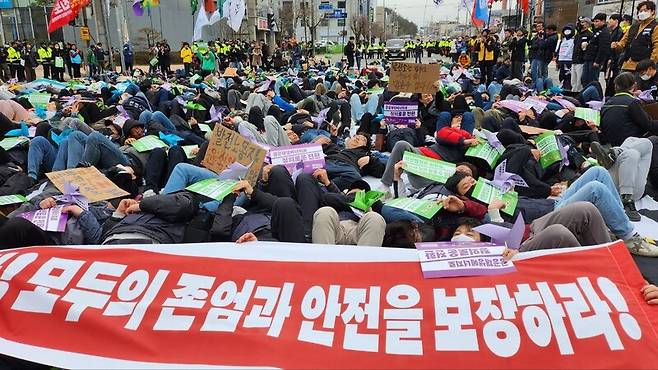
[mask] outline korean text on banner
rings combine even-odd
[[[304,172],[311,173],[315,170],[320,168],[324,168],[325,164],[324,153],[320,144],[302,144],[300,145],[294,145],[279,147],[273,147],[269,152],[269,156],[273,165],[282,165],[286,167],[291,174],[295,171],[295,167],[299,162],[303,162],[304,167]]]
[[[547,168],[554,163],[562,160],[562,154],[560,153],[559,146],[556,135],[552,132],[545,132],[537,137],[535,141],[537,149],[540,151],[540,163],[543,168]]]
[[[393,62],[391,67],[390,78],[388,88],[391,91],[410,93],[420,93],[435,94],[437,89],[433,84],[439,79],[440,69],[440,64],[420,64],[400,62]]]
[[[385,248],[320,246],[306,247],[281,243],[157,245],[129,246],[35,247],[1,251],[0,265],[0,353],[62,368],[138,368],[161,366],[190,369],[221,365],[290,368],[326,368],[331,358],[331,368],[530,368],[539,363],[546,368],[653,368],[658,357],[658,308],[645,303],[640,291],[644,283],[622,241],[599,247],[533,252],[514,261],[517,271],[501,275],[422,279],[417,251]]]
[[[128,195],[130,194],[117,186],[98,170],[94,166],[90,167],[75,168],[66,170],[47,173],[46,175],[56,188],[64,193],[64,182],[67,181],[75,185],[79,186],[79,192],[87,198],[90,203],[104,200],[108,200]]]
[[[415,126],[418,114],[418,103],[409,101],[390,101],[385,103],[384,104],[384,117],[387,124],[400,125]]]
[[[266,155],[266,150],[260,146],[250,141],[238,133],[217,124],[214,128],[210,138],[208,148],[202,164],[215,173],[219,173],[225,169],[230,165],[237,162],[245,166],[250,166],[246,180],[255,185],[261,168]]]
[[[441,183],[445,183],[447,179],[455,173],[456,165],[452,163],[434,159],[421,155],[410,152],[405,152],[403,156],[404,166],[404,170],[416,175]]]

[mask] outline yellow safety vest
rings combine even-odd
[[[8,55],[7,61],[11,63],[11,62],[15,62],[21,59],[21,54],[15,48],[11,47],[10,47],[7,49]]]

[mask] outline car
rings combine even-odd
[[[388,60],[396,59],[400,59],[402,60],[406,59],[405,41],[402,39],[389,39],[386,43],[386,51],[385,55]]]
[[[321,40],[323,41],[316,42],[316,47],[326,47],[335,45],[335,42],[328,40]]]

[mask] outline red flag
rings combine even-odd
[[[217,8],[216,9],[216,4],[215,0],[204,0],[204,7],[206,12],[210,13],[214,12]]]
[[[76,18],[81,8],[89,4],[89,0],[56,0],[51,12],[51,17],[48,26],[48,32],[51,33],[67,24],[72,20]]]
[[[527,0],[521,0],[522,7],[523,13],[528,13],[529,11],[529,1]]]

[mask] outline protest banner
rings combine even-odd
[[[147,135],[135,141],[131,144],[139,153],[151,151],[156,148],[168,148],[167,144],[160,139],[156,136],[151,135]]]
[[[292,175],[298,162],[303,162],[303,171],[307,173],[312,173],[317,169],[324,168],[325,164],[324,154],[322,149],[322,145],[313,143],[314,144],[305,144],[276,147],[272,147],[269,152],[270,163],[274,165],[284,165]]]
[[[28,95],[28,100],[33,107],[36,108],[46,108],[49,102],[50,102],[51,94],[47,93],[32,93]]]
[[[5,150],[9,150],[15,147],[29,142],[29,139],[25,137],[6,137],[0,141],[0,147],[1,147]]]
[[[18,216],[29,221],[41,229],[45,231],[60,232],[64,232],[68,218],[68,213],[62,213],[63,205],[45,209],[26,212],[18,214]]]
[[[387,124],[398,125],[405,125],[415,127],[418,114],[418,103],[407,100],[400,100],[396,101],[395,100],[384,103],[384,118]]]
[[[434,159],[411,152],[405,152],[403,156],[404,165],[403,169],[413,174],[441,183],[445,183],[447,179],[455,173],[456,165],[452,163]]]
[[[250,141],[238,133],[224,127],[220,124],[216,124],[210,138],[208,148],[202,164],[215,173],[219,173],[235,162],[250,167],[249,172],[246,178],[253,186],[257,181],[267,151],[260,146]]]
[[[436,213],[442,209],[442,203],[438,203],[437,201],[413,198],[398,198],[387,201],[385,205],[405,210],[430,220]]]
[[[502,256],[505,246],[495,245],[488,243],[448,242],[439,242],[435,243],[416,243],[424,279],[463,276],[476,276],[502,274],[516,271],[513,262],[504,260]]]
[[[511,216],[514,215],[518,202],[518,193],[512,190],[505,192],[503,192],[492,184],[489,180],[482,178],[478,178],[472,193],[472,197],[486,204],[490,204],[493,200],[498,199],[504,202],[505,206],[501,211]]]
[[[4,205],[8,205],[26,202],[28,200],[22,195],[7,195],[3,196],[0,196],[0,206]]]
[[[423,279],[416,249],[400,249],[255,242],[237,246],[230,243],[163,245],[33,247],[2,251],[0,258],[0,353],[60,368],[174,368],[199,369],[225,365],[236,367],[319,368],[529,368],[533,367],[581,369],[622,368],[653,368],[658,357],[658,307],[645,303],[640,290],[644,282],[622,241],[603,246],[522,253],[514,263],[517,271],[508,274],[436,279]]]
[[[543,168],[547,168],[551,165],[557,162],[562,160],[562,155],[560,151],[559,146],[556,135],[552,132],[545,132],[537,137],[535,140],[536,147],[540,152],[540,163]]]
[[[466,156],[483,159],[489,166],[489,167],[493,169],[500,158],[502,154],[487,142],[480,140],[480,144],[468,148],[466,152]]]
[[[185,189],[195,193],[203,195],[207,197],[218,201],[222,201],[233,189],[238,182],[238,180],[221,180],[213,178],[209,178],[190,185]]]
[[[393,62],[390,69],[390,79],[388,85],[389,91],[412,93],[420,93],[435,94],[438,89],[432,85],[439,79],[440,69],[440,64],[422,64],[399,62]]]
[[[65,191],[64,182],[67,181],[74,185],[79,186],[79,192],[87,198],[90,203],[104,200],[108,200],[129,195],[129,193],[121,189],[112,182],[96,168],[92,167],[87,167],[75,168],[66,170],[47,173],[46,175],[56,188],[62,192]]]
[[[576,107],[575,110],[574,117],[577,118],[583,119],[583,120],[592,122],[597,126],[601,125],[600,124],[600,112],[596,110],[589,108]]]

